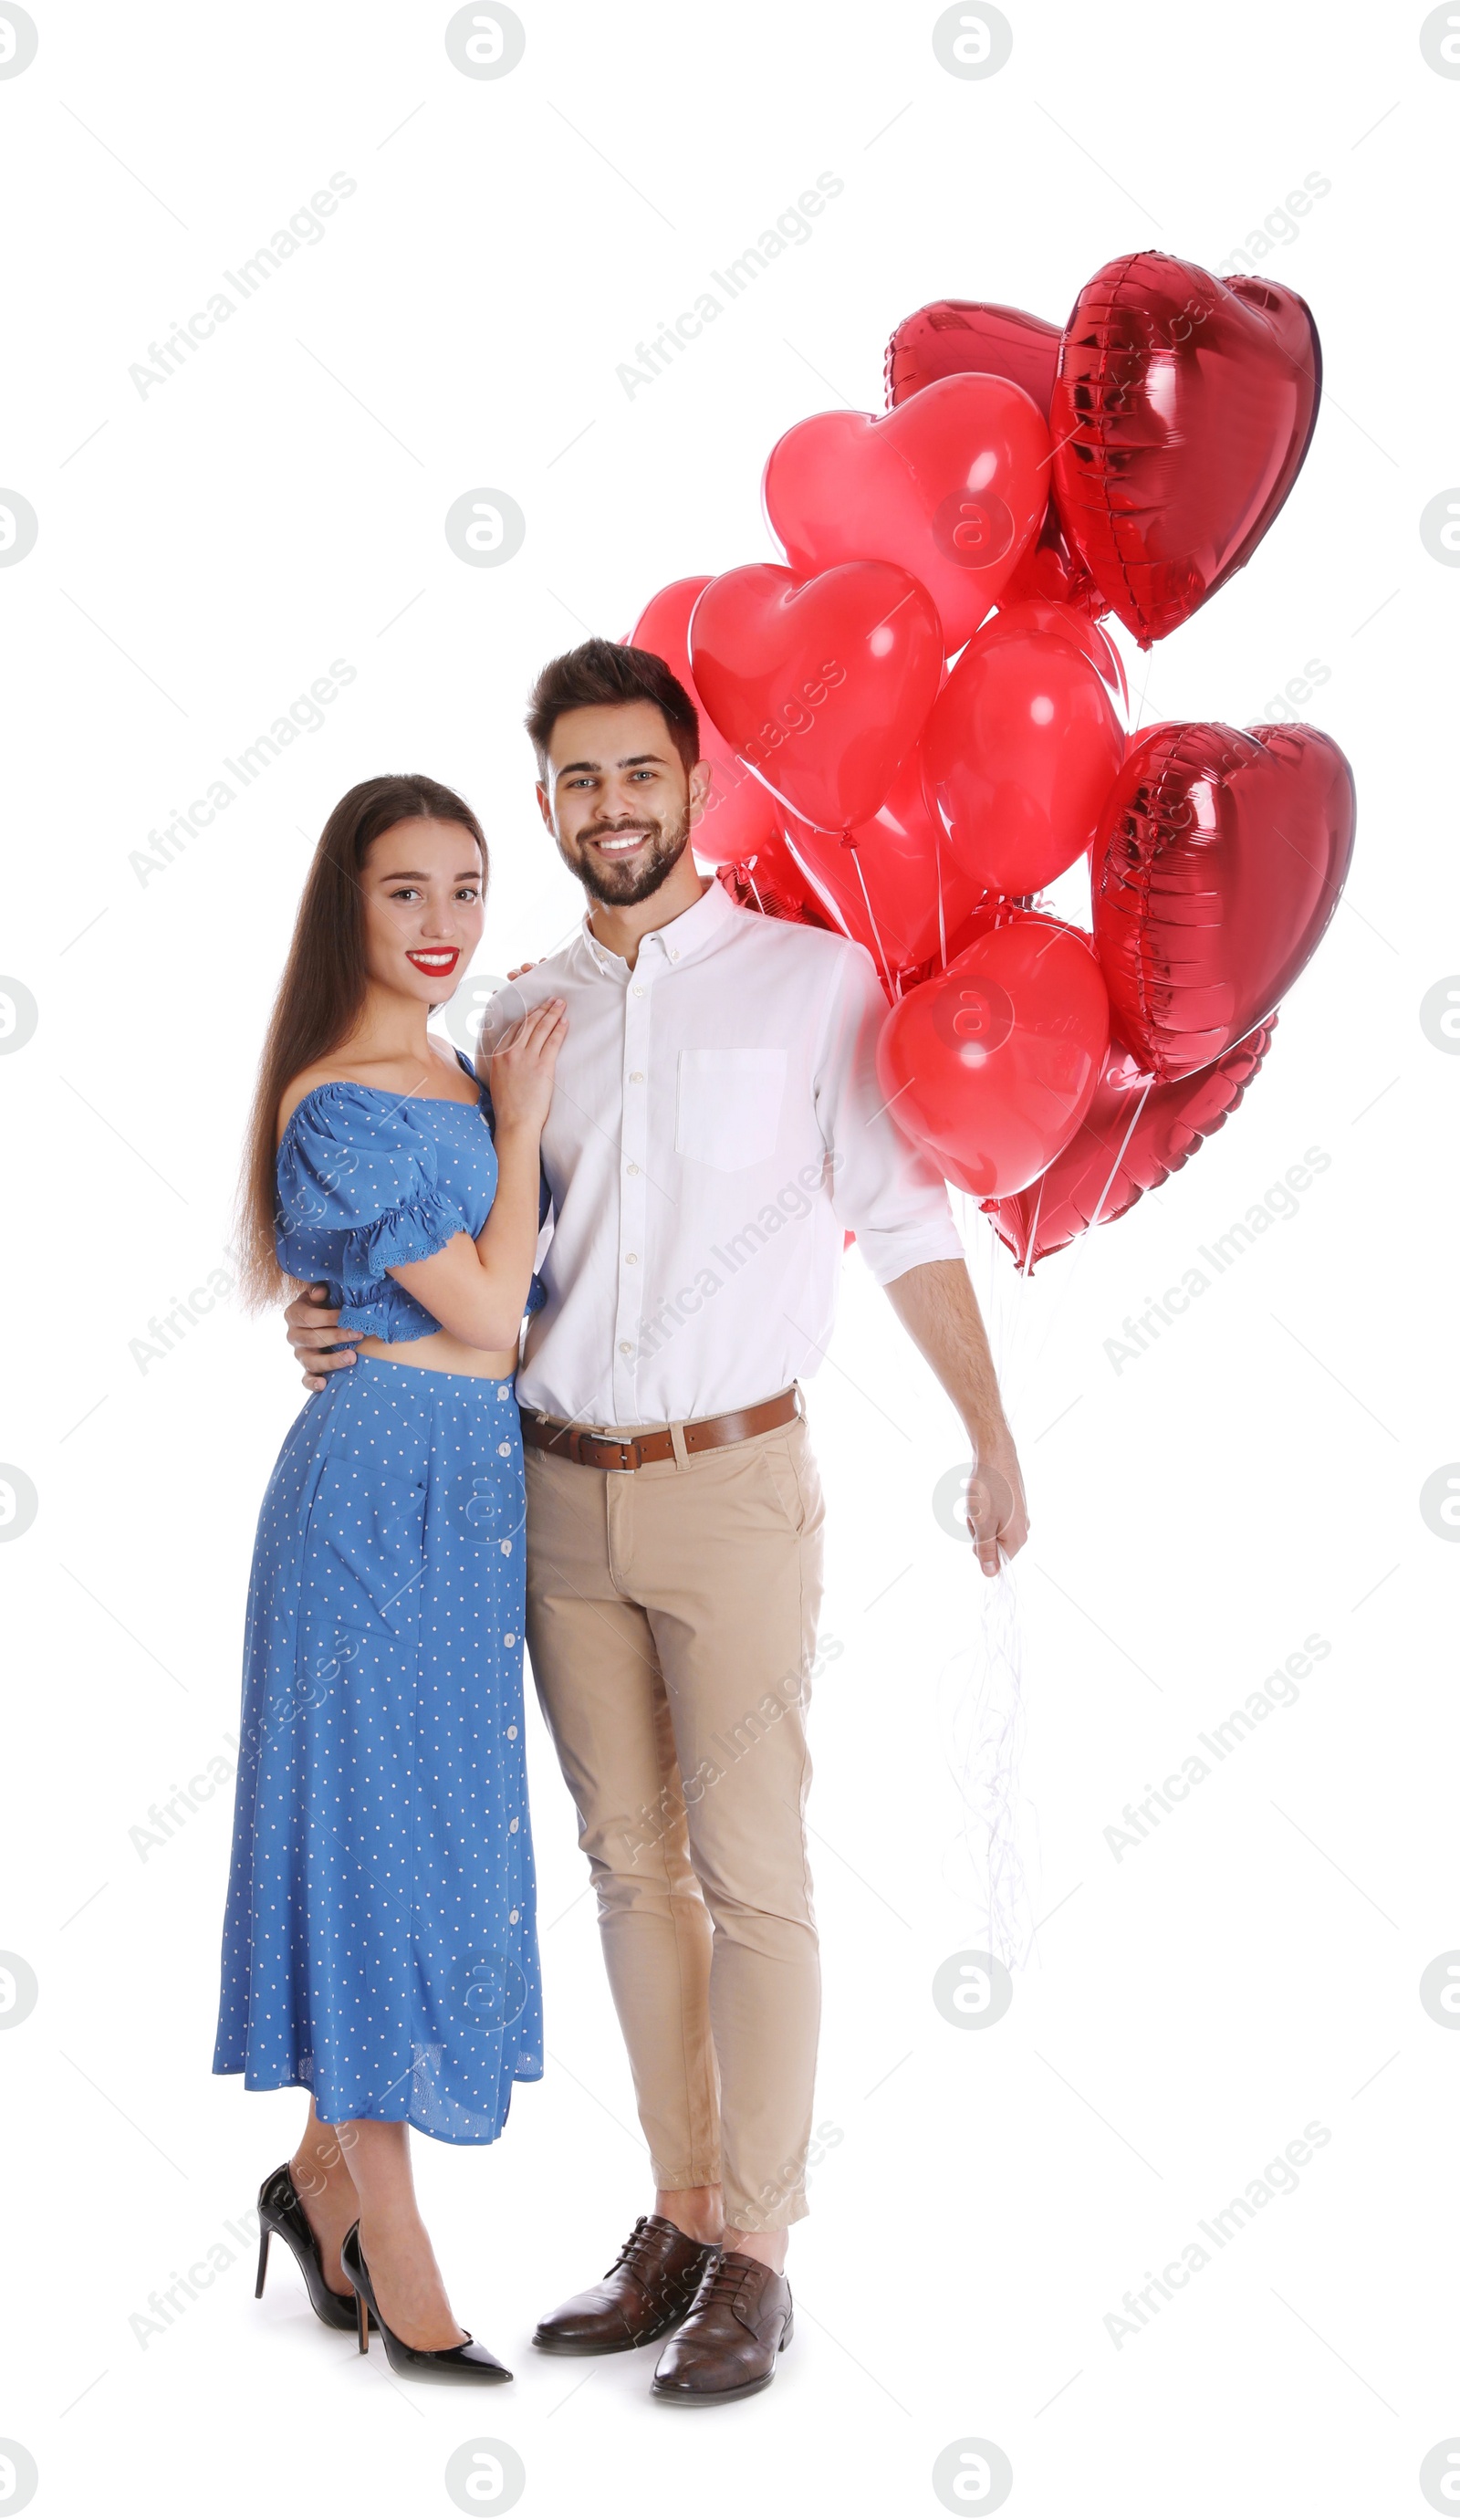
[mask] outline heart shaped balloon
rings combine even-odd
[[[1071,604],[1036,598],[1011,601],[1008,592],[977,635],[982,648],[1000,638],[1035,630],[1063,637],[1094,665],[1123,723],[1128,715],[1128,690],[1121,655],[1108,635],[1086,613]]]
[[[891,997],[924,977],[929,964],[949,958],[949,939],[967,922],[985,899],[986,888],[960,864],[924,798],[920,747],[903,765],[878,812],[841,837],[814,830],[796,817],[788,820],[786,835],[792,851],[835,908],[844,930],[869,951]]]
[[[1055,493],[1066,533],[1110,607],[1146,649],[1184,621],[1248,560],[1288,496],[1306,451],[1318,410],[1322,354],[1305,301],[1276,284],[1241,277],[1224,281],[1188,262],[1148,250],[1110,261],[1082,290],[1065,332],[1050,411]]]
[[[932,303],[900,324],[889,341],[885,361],[886,400],[892,410],[946,377],[979,373],[1006,378],[1027,393],[1047,425],[1062,336],[1058,326],[1017,309],[979,301],[951,300]],[[1006,602],[1033,596],[1069,604],[1090,615],[1109,609],[1092,579],[1072,554],[1062,529],[1051,482],[1049,499],[1038,540],[1026,552],[1004,587]]]
[[[851,412],[821,413],[798,424],[774,447],[764,472],[763,494],[767,515],[793,569],[807,575],[855,559],[879,559],[903,567],[929,591],[940,615],[946,652],[959,649],[997,599],[1044,518],[1049,493],[1049,440],[1042,414],[1018,386],[995,376],[954,376],[930,385],[912,401],[881,418]]]
[[[1012,627],[996,618],[968,644],[934,705],[920,749],[927,796],[948,835],[951,854],[976,884],[1009,896],[1036,892],[1068,868],[1088,848],[1125,750],[1125,732],[1099,669],[1071,638],[1041,629]]]
[[[1118,1032],[1146,1070],[1165,1082],[1192,1074],[1232,1048],[1273,1011],[1309,959],[1334,913],[1351,857],[1356,804],[1350,765],[1329,736],[1302,725],[1261,726],[1244,733],[1217,724],[1166,724],[1147,729],[1133,741],[1102,812],[1093,854],[1094,936]]]
[[[880,1086],[901,1130],[942,1167],[947,1179],[982,1199],[1010,1197],[1038,1178],[1074,1134],[1096,1089],[1109,1046],[1109,1008],[1098,966],[1086,940],[1063,922],[1033,913],[1009,911],[943,971],[895,1006],[879,1038],[877,1059]]]
[[[739,757],[786,807],[819,830],[840,832],[869,819],[883,803],[900,764],[915,744],[939,686],[942,668],[941,629],[931,598],[905,570],[881,562],[860,559],[805,580],[773,563],[742,566],[712,580],[695,603],[689,633],[692,675],[715,725]]]
[[[696,855],[713,866],[743,861],[777,835],[774,802],[719,735],[695,688],[688,656],[688,624],[697,597],[710,582],[709,577],[689,577],[673,582],[651,598],[626,643],[661,657],[682,684],[699,715],[701,756],[712,765],[712,784],[705,809],[693,826],[692,844]]]
[[[1129,1052],[1113,1039],[1099,1085],[1079,1128],[1038,1181],[1012,1198],[985,1203],[1000,1238],[1022,1267],[1032,1271],[1040,1260],[1071,1243],[1095,1223],[1108,1223],[1125,1214],[1142,1194],[1161,1187],[1234,1111],[1264,1058],[1278,1020],[1272,1017],[1200,1073],[1163,1086],[1144,1074]]]
[[[888,343],[883,366],[888,408],[895,408],[930,385],[949,377],[976,373],[1001,376],[1018,384],[1042,414],[1047,414],[1057,370],[1061,337],[1059,326],[1015,308],[982,301],[947,300],[927,304],[898,325]]]

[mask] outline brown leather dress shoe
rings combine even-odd
[[[736,2401],[769,2386],[775,2374],[777,2356],[790,2341],[793,2330],[793,2299],[785,2278],[761,2262],[737,2253],[721,2253],[717,2264],[705,2272],[689,2312],[657,2362],[650,2394],[671,2403],[701,2406]]]
[[[664,2217],[641,2217],[619,2255],[600,2282],[567,2301],[539,2324],[532,2341],[539,2350],[566,2355],[600,2355],[632,2350],[664,2336],[685,2317],[705,2273],[715,2266],[720,2254],[717,2245],[694,2242]]]

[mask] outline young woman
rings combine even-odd
[[[393,2366],[417,2375],[484,2382],[511,2376],[456,2323],[414,2198],[407,2128],[457,2143],[490,2143],[503,2130],[514,2082],[542,2076],[541,2006],[522,1734],[523,1474],[513,1377],[540,1220],[539,1142],[564,1027],[560,1000],[532,1011],[502,1042],[485,1090],[427,1034],[429,1012],[451,996],[481,935],[487,856],[480,826],[461,798],[431,780],[403,776],[356,786],[330,815],[311,867],[262,1061],[244,1190],[245,1284],[255,1303],[275,1300],[290,1279],[326,1284],[358,1362],[309,1400],[287,1436],[260,1513],[248,1603],[242,1738],[215,2072],[243,2074],[248,2089],[307,2088],[312,2105],[296,2153],[261,2188],[258,2291],[276,2232],[298,2258],[316,2312],[332,2327],[379,2328]]]

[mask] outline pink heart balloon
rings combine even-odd
[[[878,1080],[900,1129],[937,1161],[948,1180],[981,1199],[1011,1197],[1043,1172],[1077,1129],[1098,1085],[1109,1044],[1109,1005],[1089,940],[1051,917],[1009,910],[941,973],[912,991],[894,1008],[878,1039]]]
[[[1084,611],[1068,603],[1027,596],[1012,602],[1007,588],[1002,602],[978,634],[981,647],[987,648],[997,637],[1008,637],[1035,630],[1062,637],[1075,646],[1094,665],[1122,721],[1128,715],[1128,691],[1124,666],[1117,649],[1099,624]]]
[[[958,650],[990,609],[1040,529],[1049,499],[1049,437],[1042,415],[1018,386],[999,377],[963,375],[945,378],[881,419],[848,411],[817,415],[797,425],[776,444],[765,468],[763,493],[767,514],[793,568],[805,575],[856,559],[878,559],[905,569],[928,590],[938,610],[947,652]]]
[[[690,660],[696,684],[716,725],[739,757],[789,809],[821,831],[847,831],[875,815],[926,720],[942,672],[941,631],[931,598],[906,571],[878,561],[857,560],[806,580],[771,563],[738,567],[712,581],[699,598],[690,621]]]
[[[947,832],[952,855],[978,884],[1009,896],[1036,892],[1076,862],[1091,843],[1105,797],[1123,758],[1126,739],[1106,683],[1088,655],[1071,638],[1041,629],[1015,629],[996,618],[967,645],[934,706],[921,746],[927,795]]]

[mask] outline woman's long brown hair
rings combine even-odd
[[[458,794],[426,776],[383,776],[361,783],[341,797],[324,827],[304,887],[290,947],[267,1033],[250,1121],[239,1204],[242,1292],[246,1305],[260,1309],[292,1289],[275,1252],[278,1109],[291,1080],[347,1039],[364,1007],[368,985],[361,877],[372,842],[400,824],[418,818],[457,824],[470,833],[481,854],[484,886],[489,863],[484,835],[475,815]]]

